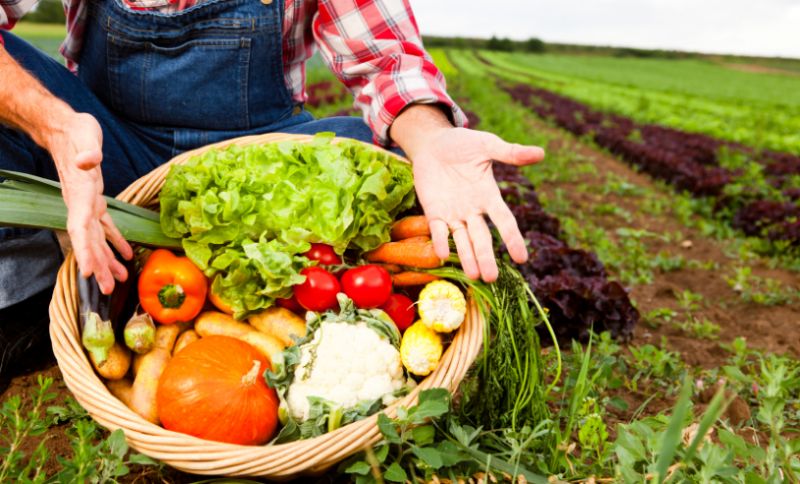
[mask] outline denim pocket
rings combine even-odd
[[[107,54],[110,101],[114,109],[130,120],[160,126],[216,130],[221,129],[249,129],[248,96],[248,82],[251,56],[252,38],[236,36],[212,36],[134,40],[109,32]]]

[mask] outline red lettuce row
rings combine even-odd
[[[648,173],[698,197],[714,197],[717,213],[746,234],[776,240],[788,241],[787,250],[800,250],[800,224],[798,214],[800,199],[800,187],[793,186],[792,180],[800,176],[800,157],[792,154],[769,151],[759,151],[747,146],[717,139],[703,134],[691,133],[656,125],[640,124],[626,117],[597,111],[582,103],[546,90],[521,84],[504,87],[513,99],[531,109],[541,117],[552,120],[558,125],[579,136],[588,136],[615,155]],[[729,164],[727,169],[720,160],[722,152],[732,156],[755,161],[763,167],[761,177],[774,189],[770,195],[754,187],[725,191],[744,174],[744,167]]]

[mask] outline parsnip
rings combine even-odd
[[[197,317],[195,324],[195,331],[202,337],[213,335],[219,335],[233,337],[249,343],[267,357],[271,362],[276,360],[282,352],[284,348],[283,344],[279,339],[274,336],[260,332],[248,324],[236,321],[232,316],[219,312],[204,312]]]

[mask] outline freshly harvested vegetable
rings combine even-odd
[[[287,348],[282,362],[266,375],[269,384],[277,390],[281,400],[282,415],[286,416],[285,426],[277,441],[284,441],[317,436],[374,413],[406,392],[408,388],[398,352],[400,336],[395,325],[382,310],[358,310],[350,299],[340,293],[339,298],[340,312],[329,311],[323,314],[309,312],[308,334],[294,346]]]
[[[296,298],[293,294],[291,298],[280,298],[276,299],[276,305],[280,307],[285,308],[298,314],[301,314],[305,312],[305,309],[297,302]]]
[[[340,284],[337,278],[332,274],[326,270],[320,267],[309,267],[301,271],[301,275],[307,279],[299,285],[294,287],[294,296],[299,304],[304,308],[311,311],[324,311],[335,308],[337,304],[337,295],[340,291]]]
[[[300,339],[306,335],[306,324],[305,320],[286,308],[278,307],[272,307],[249,317],[247,322],[260,332],[276,337],[282,342],[284,346],[289,346],[294,344],[296,340]]]
[[[185,331],[179,335],[177,340],[173,349],[173,356],[175,355],[187,346],[200,338],[197,332],[191,329]]]
[[[413,301],[405,295],[396,293],[390,295],[386,302],[380,308],[392,319],[402,334],[415,320],[416,314]]]
[[[452,283],[444,280],[430,282],[420,293],[418,301],[418,309],[421,322],[436,332],[449,333],[459,328],[465,319],[466,311],[466,300],[460,289]]]
[[[342,259],[334,250],[330,245],[318,243],[312,243],[309,251],[304,254],[309,260],[319,262],[320,265],[326,266],[342,264]]]
[[[87,278],[78,275],[77,284],[79,293],[80,307],[81,338],[83,347],[88,351],[95,366],[103,363],[108,357],[109,352],[115,343],[114,329],[110,318],[111,296],[102,294],[94,276]]]
[[[352,299],[356,306],[363,309],[377,308],[386,302],[392,291],[392,279],[388,271],[379,265],[371,264],[361,266],[349,269],[341,276],[341,284],[343,292]]]
[[[391,240],[396,241],[419,236],[431,236],[429,225],[427,219],[423,214],[418,216],[407,216],[397,221],[392,225],[391,232]]]
[[[278,422],[278,398],[274,390],[268,387],[261,375],[269,366],[269,361],[255,348],[237,339],[223,336],[210,336],[201,339],[188,346],[171,360],[162,374],[157,391],[157,409],[163,426],[167,429],[214,441],[245,445],[258,445],[266,443],[275,432]]]
[[[191,321],[200,311],[205,303],[208,283],[202,272],[186,257],[180,257],[164,249],[157,249],[149,256],[139,276],[138,286],[140,303],[143,309],[157,321],[163,324]]]
[[[0,184],[0,226],[26,227],[59,230],[66,230],[67,220],[67,210],[63,198],[61,185],[51,180],[24,173],[4,170],[0,170],[0,177],[5,179]],[[154,247],[181,248],[181,239],[166,236],[160,227],[158,214],[150,210],[109,197],[104,197],[109,214],[124,238],[131,242]]]
[[[365,254],[366,261],[375,262],[380,262],[394,264],[416,268],[420,268],[427,269],[440,267],[442,262],[435,253],[432,242],[430,241],[407,239],[399,242],[388,242]]]
[[[99,375],[108,380],[118,380],[122,378],[126,375],[131,364],[131,353],[125,346],[118,342],[115,342],[109,351],[106,359],[101,362],[96,361],[93,353],[90,352],[90,358]]]
[[[147,313],[140,313],[133,316],[126,325],[124,331],[124,340],[127,347],[137,354],[144,354],[150,351],[155,345],[155,339],[156,329],[151,316]]]
[[[406,330],[403,336],[400,349],[401,360],[405,368],[411,373],[418,376],[426,376],[432,372],[438,364],[441,358],[443,350],[441,336],[419,320]]]
[[[217,293],[214,288],[214,282],[219,277],[218,275],[216,279],[215,277],[210,284],[208,290],[208,300],[219,310],[227,314],[233,314],[234,311],[232,307],[223,300]]]
[[[233,308],[237,317],[272,306],[275,299],[289,297],[292,286],[303,282],[299,272],[311,263],[304,255],[314,243],[330,244],[338,255],[348,248],[370,250],[390,239],[390,226],[397,214],[414,204],[413,178],[410,166],[389,154],[354,141],[332,142],[332,134],[319,135],[310,143],[292,141],[263,145],[235,146],[207,152],[171,169],[160,195],[162,228],[169,237],[181,237],[187,256],[210,277],[219,274],[218,295]]]
[[[272,362],[281,357],[285,346],[279,339],[274,336],[260,332],[248,324],[236,321],[233,317],[223,313],[208,311],[200,314],[196,320],[194,330],[203,338],[210,336],[226,336],[235,338],[250,344],[258,350]]]
[[[132,396],[132,382],[126,378],[123,379],[108,381],[106,385],[110,392],[127,406],[130,407],[130,404]]]
[[[156,395],[159,379],[171,357],[171,352],[181,328],[177,325],[160,325],[156,331],[156,343],[154,348],[145,355],[141,355],[138,364],[138,369],[135,368],[135,377],[132,387],[130,402],[130,408],[149,422],[159,424],[158,410],[156,402]]]
[[[439,277],[425,272],[409,271],[397,272],[399,273],[392,274],[392,282],[394,286],[401,287],[405,287],[425,285],[433,281],[440,279]]]

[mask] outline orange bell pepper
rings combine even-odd
[[[197,316],[205,304],[208,284],[205,275],[186,256],[177,256],[165,249],[158,249],[153,252],[147,260],[139,276],[138,290],[141,307],[157,321],[163,324],[167,324],[190,321]]]

